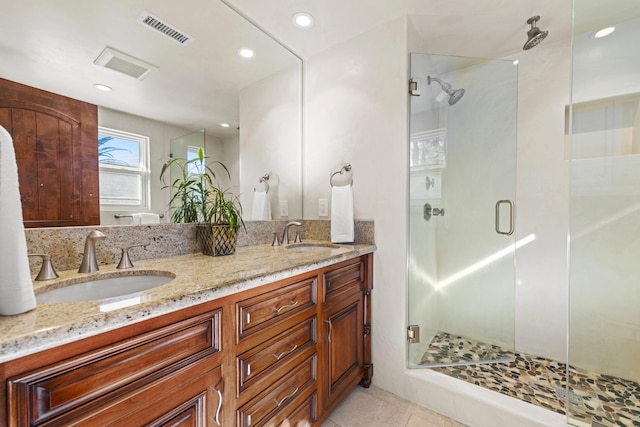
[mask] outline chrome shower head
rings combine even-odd
[[[461,88],[454,90],[450,84],[442,81],[438,78],[428,76],[427,79],[429,86],[433,80],[438,83],[446,94],[450,96],[448,101],[449,105],[453,105],[459,101],[465,94],[465,90]]]
[[[465,93],[465,89],[461,88],[456,90],[450,95],[449,102],[448,100],[449,105],[453,105],[459,101],[464,95]]]
[[[549,31],[543,31],[536,27],[536,23],[540,18],[540,16],[534,16],[530,18],[525,22],[531,25],[531,29],[527,33],[528,39],[523,46],[523,50],[528,50],[536,46],[545,39],[548,35]]]

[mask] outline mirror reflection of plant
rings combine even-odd
[[[124,151],[131,152],[128,149],[111,146],[106,144],[111,140],[114,139],[112,136],[103,136],[98,139],[98,154],[99,162],[113,164],[117,165],[130,166],[129,163],[119,159],[116,159],[112,152],[119,151]]]
[[[172,209],[171,220],[176,223],[187,223],[191,222],[208,223],[215,225],[225,225],[233,229],[237,229],[241,226],[246,229],[242,216],[242,208],[238,198],[227,190],[223,190],[217,185],[216,176],[211,167],[205,163],[204,151],[201,147],[196,158],[189,160],[181,158],[172,158],[163,165],[160,175],[160,179],[163,185],[162,189],[169,188],[173,192],[168,206]],[[166,175],[173,165],[181,174],[167,185],[166,181]],[[226,166],[217,160],[212,163],[219,165],[230,179],[230,174]]]

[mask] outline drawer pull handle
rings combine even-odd
[[[214,420],[217,425],[222,426],[221,422],[220,421],[220,414],[222,406],[223,398],[222,392],[218,389],[214,388],[218,395],[219,399],[218,405],[215,416],[215,420]]]
[[[279,401],[277,399],[273,399],[276,403],[278,408],[279,407],[284,403],[284,402],[292,397],[296,394],[299,389],[298,387],[293,387],[291,384],[290,387],[294,389],[291,393],[285,396]]]
[[[298,301],[296,301],[292,300],[290,304],[284,305],[283,306],[279,308],[275,307],[272,309],[277,313],[275,314],[280,314],[281,311],[288,308],[292,308],[297,306],[298,305]]]
[[[328,337],[328,343],[331,343],[332,329],[332,322],[331,320],[327,320],[328,326],[329,327],[328,334],[327,339]]]
[[[286,355],[287,355],[293,352],[298,348],[297,344],[290,343],[292,344],[289,345],[292,345],[292,348],[278,355],[274,353],[275,354],[273,354],[277,361],[278,360],[279,360]]]

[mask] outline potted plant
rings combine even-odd
[[[204,254],[216,256],[231,254],[235,252],[238,231],[241,226],[246,229],[242,216],[242,208],[238,198],[227,190],[221,189],[217,184],[216,177],[211,167],[205,164],[204,150],[200,147],[196,158],[189,160],[178,158],[172,158],[163,165],[160,175],[160,179],[163,184],[163,189],[169,188],[171,192],[169,207],[172,211],[171,220],[176,223],[198,223],[197,230],[197,237],[201,244]],[[180,175],[167,184],[166,179],[172,168]],[[224,170],[230,179],[230,174],[226,166],[218,161],[214,161],[212,165],[218,165]]]

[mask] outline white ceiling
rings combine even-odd
[[[547,42],[569,39],[572,31],[572,0],[321,0],[271,0],[267,1],[245,0],[227,0],[302,56],[308,57],[343,41],[347,40],[401,16],[408,15],[416,31],[427,43],[430,53],[492,58],[505,57],[521,51],[530,27],[526,22],[529,17],[540,14],[539,27],[550,32]],[[580,33],[600,29],[602,25],[620,22],[640,17],[640,0],[575,0],[577,12],[576,31]],[[314,16],[315,25],[308,29],[300,29],[291,24],[294,13],[305,11]]]
[[[240,89],[288,66],[297,66],[300,60],[219,1],[203,0],[158,1],[154,0],[0,0],[0,77],[99,105],[195,130],[204,127],[210,132],[222,134],[236,133],[238,121],[238,93]],[[107,46],[159,67],[142,81],[115,71],[97,66],[93,62]],[[137,18],[145,9],[196,39],[190,45],[183,46],[162,34],[137,22]],[[248,61],[237,54],[240,47],[250,47],[256,51],[256,57]],[[105,84],[115,89],[110,92],[99,92],[93,86],[94,82]],[[233,126],[227,130],[220,128],[221,121]]]
[[[204,127],[221,135],[233,133],[234,129],[223,131],[218,127],[219,122],[238,123],[237,93],[241,88],[282,68],[296,63],[296,58],[229,10],[222,2],[215,0],[19,0],[0,0],[0,77],[12,80],[97,104],[193,129]],[[530,16],[540,15],[539,27],[551,32],[545,43],[569,39],[571,32],[571,0],[229,0],[225,0],[303,57],[308,57],[399,17],[408,15],[411,24],[424,41],[429,53],[494,58],[505,57],[521,51],[529,25],[525,22]],[[640,16],[639,0],[576,0],[579,32],[593,31],[605,22],[619,22]],[[93,61],[107,45],[158,66],[159,70],[142,81],[94,65]],[[192,44],[184,47],[136,22],[136,17],[145,9],[196,38]],[[299,29],[292,24],[292,15],[301,11],[312,13],[316,23],[311,29]],[[259,53],[252,61],[240,59],[236,53],[242,45],[250,45]],[[102,93],[92,87],[93,83],[103,83],[114,87],[114,92]]]
[[[276,0],[266,1],[244,0],[229,0],[246,15],[259,22],[269,31],[303,56],[308,57],[327,48],[401,16],[408,15],[417,32],[429,45],[431,53],[444,53],[458,55],[499,58],[520,51],[526,39],[526,32],[530,27],[525,20],[536,14],[542,17],[537,26],[548,30],[555,40],[571,37],[571,0],[368,0]],[[315,25],[309,29],[302,30],[292,26],[292,16],[299,11],[309,12],[315,19]]]

